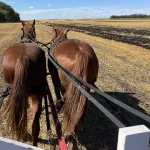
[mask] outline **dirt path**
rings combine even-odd
[[[111,95],[128,104],[146,113],[150,113],[150,77],[150,55],[149,50],[141,48],[136,46],[125,44],[111,40],[108,40],[72,31],[68,32],[68,38],[73,38],[82,40],[90,44],[94,49],[96,53],[99,60],[99,66],[100,66],[98,79],[96,85],[104,91]],[[85,129],[79,138],[80,146],[82,150],[116,150],[118,129],[94,106],[89,102],[84,124]],[[0,53],[2,54],[8,46],[18,41],[20,36],[20,24],[14,25],[12,24],[7,31],[5,36],[4,33],[2,38],[0,35]],[[51,28],[45,25],[37,24],[36,27],[37,39],[42,42],[47,43],[52,37],[52,33]],[[49,149],[46,132],[45,117],[45,113],[43,110],[41,118],[41,127],[39,147],[42,147],[46,149]],[[124,113],[118,117],[122,120],[122,116],[128,118],[129,125],[139,124],[143,123],[147,125],[146,123],[125,112],[123,110],[119,110]],[[105,99],[92,92],[91,94],[95,97],[108,108],[112,111],[110,107],[105,101]],[[3,136],[8,137],[2,125],[0,128],[0,135]],[[56,142],[54,132],[54,128],[52,133],[53,140],[51,148],[54,148]],[[70,150],[72,145],[71,143],[72,139],[70,137],[67,141]],[[31,133],[31,128],[29,125],[29,130]],[[52,122],[51,120],[52,128],[53,126]],[[30,140],[28,143],[31,144]]]

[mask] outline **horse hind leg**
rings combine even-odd
[[[65,101],[64,97],[66,90],[66,88],[62,86],[61,86],[60,90],[63,96],[63,98],[59,100],[57,100],[55,106],[57,111],[60,112],[62,109]]]
[[[65,98],[64,97],[66,90],[66,89],[68,85],[68,84],[61,80],[61,84],[60,91],[63,97],[62,99],[56,101],[55,108],[56,106],[56,108],[59,113],[62,109],[65,102]]]
[[[33,145],[36,146],[37,146],[38,138],[40,130],[40,123],[39,121],[42,109],[42,99],[44,95],[44,93],[36,93],[38,94],[34,94],[30,96],[32,100],[32,105],[31,103],[32,107],[32,121],[33,119],[32,124],[32,131]]]
[[[55,92],[57,99],[57,100],[61,100],[61,96],[60,91],[61,84],[59,76],[58,71],[54,65],[49,61],[51,60],[48,60],[48,68],[51,75],[52,80],[54,87]]]
[[[4,86],[3,92],[0,93],[0,110],[3,104],[4,104],[4,100],[6,96],[7,97],[9,95],[11,87],[11,85],[7,83],[5,83],[5,88]]]

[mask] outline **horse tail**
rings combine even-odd
[[[84,114],[86,104],[87,100],[85,96],[80,92],[80,90],[73,85],[72,82],[70,82],[66,91],[65,96],[64,112],[63,125],[63,132],[65,135],[69,135],[72,134],[80,120]],[[84,80],[85,81],[87,81],[87,77],[89,62],[89,57],[85,54],[81,54],[77,56],[77,63],[73,71],[72,72],[74,75]]]
[[[28,86],[29,62],[29,58],[27,55],[23,55],[19,57],[15,66],[15,70],[14,79],[10,95],[9,99],[9,103],[3,114],[4,115],[8,114],[8,118],[9,124],[11,128],[11,132],[15,139],[19,140],[23,140],[25,138],[27,130],[27,100],[28,96],[27,94]]]

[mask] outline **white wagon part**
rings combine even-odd
[[[144,125],[137,125],[139,126],[135,126],[122,128],[119,129],[118,140],[117,150],[149,150],[149,146],[150,134],[150,130]]]
[[[44,149],[32,146],[26,144],[16,141],[1,137],[0,138],[0,149],[3,150],[44,150]]]

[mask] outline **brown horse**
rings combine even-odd
[[[8,103],[6,107],[3,111],[3,116],[7,115],[8,117],[8,121],[11,128],[11,132],[13,136],[16,140],[21,140],[21,141],[26,138],[27,128],[27,105],[29,96],[31,98],[32,110],[32,128],[33,146],[37,146],[38,139],[40,128],[39,119],[41,114],[42,100],[43,97],[45,93],[46,81],[46,66],[45,53],[39,48],[35,45],[31,43],[17,43],[7,49],[4,54],[2,66],[3,73],[5,82],[12,85],[9,98]],[[35,31],[35,19],[32,24],[24,22],[22,22],[23,28],[22,27],[23,34],[22,38],[34,39],[34,41],[36,36]]]
[[[54,34],[54,36],[51,42],[51,46],[50,53],[58,62],[60,65],[69,71],[76,76],[93,85],[95,85],[96,79],[97,81],[98,71],[99,67],[98,60],[94,51],[90,45],[80,40],[74,39],[68,39],[67,36],[68,29],[61,27],[59,28],[53,28]],[[80,127],[80,124],[83,119],[85,111],[87,100],[87,98],[81,94],[81,93],[59,70],[59,76],[61,81],[67,85],[67,87],[65,90],[64,86],[61,90],[62,94],[65,94],[65,101],[63,109],[64,116],[63,121],[63,132],[65,135],[69,135],[75,132],[77,134]],[[85,88],[89,93],[91,89],[86,88]],[[78,148],[74,144],[74,149]]]

